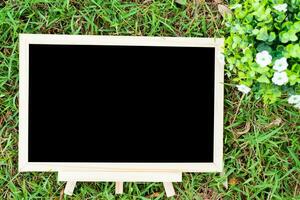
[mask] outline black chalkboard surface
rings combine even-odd
[[[29,119],[29,162],[213,162],[214,73],[215,49],[210,47],[163,47],[127,46],[74,45],[29,44]],[[121,153],[115,154],[114,149],[119,149]]]

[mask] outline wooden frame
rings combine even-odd
[[[98,172],[157,172],[221,172],[223,169],[223,95],[224,67],[224,61],[220,58],[223,51],[223,46],[224,40],[217,38],[193,38],[171,37],[150,37],[128,36],[90,36],[68,35],[53,35],[31,34],[20,34],[19,43],[20,58],[19,99],[19,172],[34,171],[68,171],[85,172],[89,171]],[[142,46],[174,46],[197,47],[215,47],[215,78],[214,111],[214,142],[213,163],[54,163],[48,163],[28,162],[28,106],[29,74],[29,44],[57,44],[80,45],[119,45]]]

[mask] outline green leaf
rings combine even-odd
[[[286,30],[290,30],[292,28],[293,24],[293,22],[289,21],[285,22],[284,22],[282,26],[282,27],[288,29]]]
[[[255,68],[255,71],[261,74],[266,74],[269,70],[269,68],[267,67],[259,67]]]
[[[292,30],[288,32],[289,36],[289,40],[294,42],[298,40],[298,37],[296,36],[296,32]]]
[[[258,34],[257,35],[256,39],[259,40],[263,41],[267,41],[269,38],[268,31],[267,27],[264,27],[260,29]]]
[[[251,25],[247,24],[246,26],[245,24],[245,30],[246,32],[251,34],[252,32],[253,34],[253,27]]]
[[[238,77],[234,78],[231,80],[234,82],[239,82],[241,79]]]
[[[300,74],[300,64],[296,63],[292,65],[291,71],[296,72],[294,73]]]
[[[300,66],[299,64],[295,64],[293,65],[291,70],[288,70],[286,71],[289,78],[289,81],[290,85],[295,85],[296,83],[300,83],[300,78],[299,71],[294,69]]]
[[[296,83],[300,83],[300,79],[298,75],[294,73],[290,75],[289,74],[289,79],[290,85],[295,85]]]
[[[239,36],[235,35],[234,37],[233,35],[233,41],[232,48],[235,48],[240,45],[240,44],[242,40]]]
[[[275,40],[276,38],[276,36],[275,32],[271,32],[269,35],[268,40],[268,42],[271,42]]]
[[[298,32],[300,32],[300,21],[296,22],[295,22],[293,26],[295,31]]]
[[[285,52],[285,56],[289,58],[291,57],[294,58],[299,58],[300,60],[300,45],[298,44],[290,44],[286,46]]]
[[[234,14],[236,18],[240,19],[244,19],[247,14],[247,12],[242,11],[244,10],[238,9],[237,9]]]
[[[289,34],[286,32],[280,32],[279,34],[279,38],[282,43],[287,43],[289,40]]]
[[[257,51],[260,52],[265,50],[269,52],[270,54],[272,52],[272,48],[268,45],[264,43],[260,43],[257,47]]]
[[[275,103],[278,99],[279,98],[280,98],[282,93],[281,92],[279,88],[279,87],[273,85],[261,83],[263,84],[261,86],[259,92],[262,96],[264,101],[264,103],[268,103],[270,104]]]
[[[270,81],[265,75],[261,75],[257,80],[258,82],[263,83],[270,83]]]
[[[238,71],[238,76],[241,78],[246,78],[246,74],[245,73],[240,71],[239,73]]]
[[[245,60],[250,62],[253,61],[253,55],[251,49],[250,50],[249,48],[245,50],[244,53],[243,59],[244,57],[245,59]]]
[[[280,23],[282,22],[286,19],[286,15],[283,13],[279,15],[275,18],[275,22],[276,21]]]
[[[255,78],[255,73],[256,75],[255,71],[250,71],[247,73],[247,77],[251,78]]]
[[[259,34],[260,31],[258,29],[254,29],[252,32],[253,35],[255,35]]]
[[[271,14],[270,16],[271,10],[270,8],[264,9],[266,8],[262,5],[260,6],[259,6],[257,10],[253,13],[256,17],[256,18],[258,21],[262,21],[266,22],[271,18],[272,18]]]
[[[295,15],[295,17],[296,19],[300,21],[300,13],[299,11],[297,15]]]
[[[245,20],[247,23],[251,23],[253,20],[253,15],[247,14],[249,15],[245,16]]]
[[[254,82],[250,79],[246,79],[241,81],[240,80],[240,84],[247,85],[245,86],[251,87],[253,83]]]

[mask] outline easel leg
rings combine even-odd
[[[68,181],[66,184],[64,191],[64,194],[68,195],[72,195],[75,187],[76,186],[76,182],[72,181]]]
[[[172,183],[173,182],[163,182],[163,185],[166,192],[167,197],[171,197],[175,195],[175,191],[173,186]]]
[[[123,192],[123,182],[116,182],[115,189],[115,193],[118,194],[122,194]]]

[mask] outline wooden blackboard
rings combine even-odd
[[[129,170],[137,163],[141,171],[152,169],[191,171],[220,171],[222,167],[222,133],[223,99],[222,80],[223,68],[222,63],[218,58],[221,51],[220,46],[223,41],[216,39],[175,38],[122,37],[99,36],[61,36],[39,35],[22,35],[20,41],[20,171],[39,171],[58,170],[62,167],[104,167]]]

